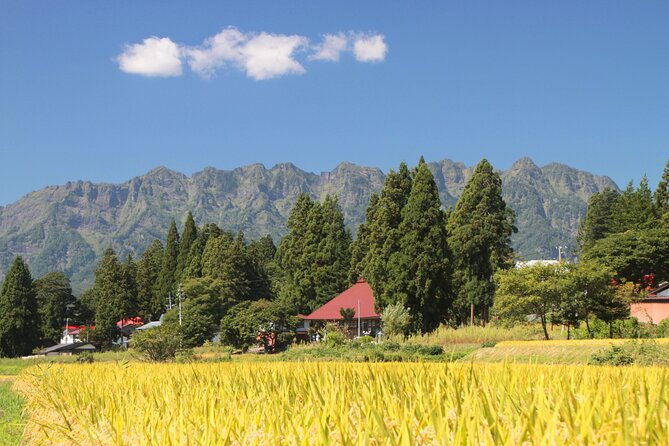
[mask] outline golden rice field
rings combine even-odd
[[[31,367],[18,378],[15,387],[27,398],[28,424],[24,439],[30,444],[187,445],[269,444],[273,445],[350,444],[368,445],[461,444],[551,445],[558,444],[669,444],[669,391],[667,370],[659,368],[519,365],[511,364],[382,363],[288,363],[148,364],[132,363],[123,365],[111,364],[58,365],[47,368]]]

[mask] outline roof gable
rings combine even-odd
[[[341,308],[352,308],[356,311],[355,316],[363,319],[372,318],[379,318],[380,316],[375,310],[375,302],[372,290],[368,283],[363,280],[359,280],[358,282],[314,311],[302,319],[311,320],[343,320],[340,311]]]

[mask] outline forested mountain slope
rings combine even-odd
[[[353,232],[363,220],[370,195],[381,188],[385,174],[378,168],[360,166],[344,162],[330,172],[318,174],[303,171],[290,163],[279,164],[269,169],[258,163],[232,170],[221,170],[209,167],[189,177],[161,166],[122,184],[96,184],[84,181],[70,182],[61,186],[52,186],[30,193],[14,203],[0,209],[0,274],[5,271],[16,254],[26,257],[35,278],[54,270],[66,272],[72,279],[75,290],[80,292],[92,282],[95,263],[106,247],[111,246],[121,254],[132,253],[139,255],[155,237],[163,237],[172,218],[180,225],[188,210],[192,211],[197,224],[215,223],[227,230],[244,232],[248,239],[270,234],[277,240],[284,234],[286,218],[299,193],[304,191],[318,199],[329,193],[337,195],[348,225]],[[588,196],[607,187],[618,188],[610,178],[595,175],[560,164],[550,164],[540,168],[528,158],[523,158],[502,174],[505,201],[516,211],[519,232],[514,236],[514,248],[526,259],[555,257],[555,245],[573,246],[579,220],[584,215]],[[446,159],[429,165],[435,177],[445,207],[454,205],[472,172],[472,167]]]

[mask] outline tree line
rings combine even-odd
[[[515,259],[510,240],[515,231],[513,211],[503,202],[501,178],[486,159],[477,164],[454,208],[444,210],[432,172],[422,157],[412,170],[404,163],[389,172],[379,193],[372,196],[355,239],[350,235],[336,197],[328,195],[321,202],[304,193],[299,195],[289,215],[286,234],[277,247],[270,236],[248,241],[242,232],[230,233],[211,223],[198,227],[189,211],[180,234],[173,220],[163,243],[157,239],[136,259],[129,255],[121,260],[111,248],[105,252],[96,269],[93,287],[76,300],[63,273],[53,273],[33,282],[26,264],[18,257],[7,275],[0,298],[0,355],[9,356],[24,354],[45,339],[58,340],[66,315],[84,325],[95,325],[95,340],[108,345],[118,336],[117,321],[136,316],[151,322],[164,314],[164,325],[177,328],[187,345],[199,345],[220,331],[223,342],[239,346],[255,343],[258,327],[279,325],[287,329],[295,325],[297,315],[309,313],[363,277],[373,289],[379,311],[391,306],[401,306],[409,312],[412,332],[427,332],[445,323],[452,326],[489,320],[492,314],[511,320],[532,312],[543,321],[564,321],[572,326],[593,316],[606,319],[604,308],[618,318],[621,300],[604,283],[608,273],[621,283],[653,272],[657,279],[669,278],[666,262],[652,255],[651,246],[665,246],[669,213],[669,163],[656,192],[651,194],[645,178],[636,190],[631,185],[622,193],[608,189],[592,196],[579,233],[580,253],[585,266],[538,269],[534,272],[514,269]],[[620,245],[633,250],[649,249],[643,257],[635,253],[621,259]]]

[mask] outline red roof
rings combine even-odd
[[[355,318],[359,317],[363,319],[376,318],[380,318],[380,315],[375,312],[375,302],[372,290],[368,283],[361,279],[355,284],[307,316],[301,316],[302,319],[311,320],[343,320],[340,311],[341,308],[353,308],[355,311]]]
[[[131,325],[137,326],[141,326],[145,324],[144,323],[141,317],[137,316],[138,317],[134,317],[121,320],[117,321],[116,325],[119,327],[125,327]]]

